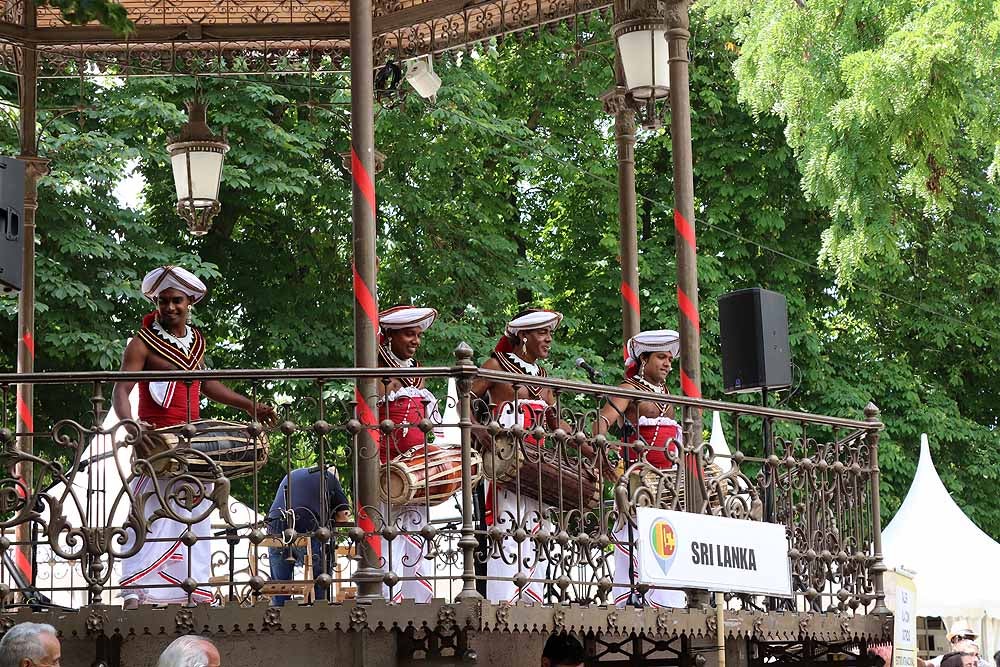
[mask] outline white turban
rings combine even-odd
[[[670,352],[675,360],[679,355],[679,333],[673,330],[650,330],[639,333],[628,340],[625,350],[625,360],[627,369],[634,366],[643,353],[652,352]]]
[[[175,289],[190,297],[193,303],[198,303],[206,294],[207,288],[203,282],[192,273],[180,267],[167,265],[150,271],[144,278],[142,282],[142,292],[149,300],[155,303],[160,293],[167,289]]]
[[[545,328],[553,330],[557,328],[563,319],[563,315],[559,312],[546,310],[540,310],[531,312],[511,320],[506,327],[506,334],[513,337],[523,331]]]
[[[380,327],[384,330],[395,330],[416,327],[423,331],[427,330],[434,322],[438,314],[435,309],[425,307],[397,306],[381,312],[379,316]]]

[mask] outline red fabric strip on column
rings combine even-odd
[[[33,417],[28,407],[24,402],[21,396],[17,395],[17,411],[20,418],[29,432],[34,432],[33,421]]]
[[[680,374],[682,392],[684,396],[695,398],[701,398],[701,392],[690,377],[686,373],[682,367]]]
[[[35,356],[35,345],[33,337],[30,332],[26,332],[22,339],[24,343],[27,350],[32,358]]]
[[[375,190],[374,181],[364,167],[352,145],[351,150],[352,172],[352,179],[369,205],[374,215],[376,207]]]
[[[621,293],[625,301],[638,317],[640,313],[640,302],[638,296],[627,283],[623,281],[621,284]]]
[[[696,332],[700,333],[700,326],[699,315],[693,303],[679,287],[677,293],[678,305],[681,312],[693,326]]]
[[[379,536],[374,533],[375,529],[374,523],[361,503],[356,503],[357,526],[366,532],[366,542],[376,555],[381,559],[381,541]],[[358,418],[372,436],[373,441],[377,442],[378,435],[376,431],[377,427],[377,421],[374,414],[357,387],[355,387],[355,398],[357,405],[356,409]]]
[[[695,232],[692,226],[676,208],[674,211],[674,218],[675,228],[679,234],[688,244],[693,251],[695,247]]]
[[[374,297],[372,293],[355,268],[352,264],[354,290],[357,303],[360,305],[372,325],[373,329],[377,332],[379,329],[378,312]]]

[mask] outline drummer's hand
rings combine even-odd
[[[271,427],[277,423],[277,413],[273,407],[265,403],[256,402],[249,412],[252,417],[266,426]]]

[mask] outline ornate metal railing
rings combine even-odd
[[[487,380],[522,388],[528,378],[477,368],[463,345],[455,366],[407,370],[440,397],[440,423],[432,416],[401,424],[369,415],[354,394],[358,378],[376,378],[390,389],[385,369],[236,370],[192,372],[0,374],[2,477],[0,484],[0,549],[4,560],[0,596],[6,606],[22,602],[80,607],[142,592],[145,601],[210,602],[243,605],[284,593],[306,600],[313,594],[335,601],[378,590],[386,597],[488,598],[543,603],[651,604],[660,592],[625,575],[615,549],[627,551],[636,538],[629,528],[636,507],[654,506],[785,525],[795,598],[786,601],[731,594],[727,603],[733,609],[857,613],[882,608],[877,409],[869,404],[862,421],[673,396],[549,378],[530,380],[533,391],[551,392],[552,402],[523,427],[516,416],[532,412],[527,398],[505,407],[470,394],[474,381]],[[228,479],[234,463],[185,447],[204,436],[186,422],[171,429],[178,448],[158,450],[164,440],[145,423],[108,416],[114,382],[171,381],[193,411],[192,382],[221,379],[256,399],[278,404],[278,419],[272,425],[246,415],[229,436],[249,444],[238,458],[254,460],[268,450],[269,462],[238,479]],[[337,521],[334,507],[319,503],[315,526],[299,531],[287,515],[268,514],[279,481],[289,470],[336,470],[351,504],[349,519]],[[661,447],[641,424],[629,438],[630,418],[608,431],[597,424],[618,421],[640,400],[662,406],[680,429]],[[14,433],[17,382],[34,385],[39,408],[33,432]],[[297,567],[292,582],[276,582],[268,575],[271,558],[287,563],[310,556],[315,570]],[[417,445],[400,461],[379,461],[377,442]],[[721,416],[712,433],[692,433],[695,411],[715,411]],[[731,453],[711,446],[724,435]],[[446,400],[448,380],[456,387]]]

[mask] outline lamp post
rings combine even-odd
[[[651,110],[657,99],[670,97],[674,198],[674,215],[677,255],[677,295],[680,314],[680,334],[681,388],[684,396],[701,398],[700,334],[693,196],[693,165],[691,137],[688,53],[690,0],[616,0],[614,4],[615,22],[612,29],[628,92]],[[702,417],[700,409],[685,409],[684,430],[684,477],[685,505],[689,511],[700,512],[704,504],[703,480],[704,474],[701,457]]]
[[[199,98],[186,102],[189,118],[176,138],[170,139],[167,149],[170,156],[177,197],[177,212],[188,224],[189,231],[196,236],[207,234],[213,218],[222,209],[218,197],[224,158],[230,147],[226,140],[225,131],[219,137],[207,126],[206,113],[207,104]]]

